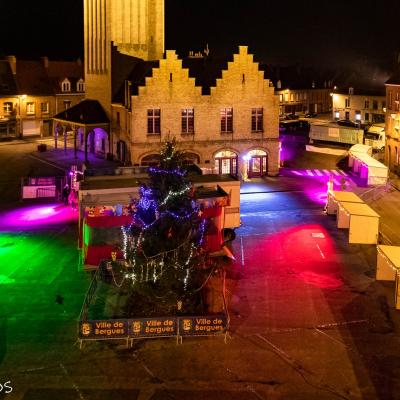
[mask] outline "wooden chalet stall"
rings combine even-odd
[[[137,176],[133,175],[122,175],[87,177],[80,183],[79,196],[79,247],[82,251],[83,264],[87,267],[97,267],[101,259],[111,258],[111,252],[116,252],[118,258],[122,258],[122,253],[117,249],[123,240],[121,227],[129,224],[131,220],[130,211],[130,203],[133,198],[139,198],[139,191],[141,183],[146,183],[147,175],[142,174]],[[195,198],[203,207],[204,216],[211,221],[211,227],[207,234],[207,249],[213,252],[221,250],[223,239],[223,228],[234,229],[240,225],[240,183],[237,179],[230,176],[206,175],[190,176],[194,189]]]
[[[349,167],[351,167],[353,171],[359,175],[361,179],[365,179],[368,185],[383,185],[387,183],[388,179],[388,168],[382,163],[372,157],[372,148],[373,147],[361,144],[356,144],[350,148],[349,153]]]
[[[400,309],[400,246],[378,245],[377,248],[377,261],[376,280],[395,281],[395,287],[394,302],[396,309]]]
[[[340,202],[337,215],[337,228],[349,228],[349,243],[368,244],[377,244],[378,242],[380,216],[370,207],[364,203]]]
[[[353,192],[337,191],[329,190],[328,192],[327,207],[326,211],[328,215],[333,215],[337,214],[340,202],[363,203],[365,202],[357,195]]]

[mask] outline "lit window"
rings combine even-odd
[[[252,132],[262,132],[263,130],[263,108],[253,108],[252,111],[251,128]]]
[[[148,129],[148,134],[159,134],[161,133],[160,126],[160,109],[149,109],[148,111],[147,109]]]
[[[69,80],[67,79],[65,79],[62,83],[61,88],[62,86],[62,92],[70,92],[71,90],[71,84]]]
[[[365,100],[365,109],[369,109],[369,104],[370,106],[369,100]]]
[[[27,102],[26,105],[26,111],[28,115],[34,115],[35,113],[35,103],[33,102]]]
[[[44,114],[48,114],[49,112],[49,103],[47,102],[42,102],[41,105],[41,113]]]
[[[351,99],[347,98],[345,100],[345,107],[348,108],[350,107],[350,100]]]
[[[220,110],[221,124],[221,132],[226,133],[234,132],[233,131],[233,109],[231,108],[224,108]]]
[[[5,102],[3,106],[3,110],[5,115],[9,115],[12,114],[13,110],[13,103],[11,102]]]
[[[188,109],[182,109],[182,133],[194,133],[194,111],[193,107]]]

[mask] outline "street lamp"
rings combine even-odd
[[[18,107],[18,118],[19,132],[19,136],[22,137],[23,131],[22,120],[21,113],[22,115],[21,108],[21,100],[23,103],[26,99],[26,94],[22,94],[24,95],[19,95],[18,98],[19,102]]]

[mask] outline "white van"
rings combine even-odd
[[[367,132],[365,133],[364,138],[364,144],[371,146],[374,150],[381,150],[384,148],[385,144],[385,123],[378,123],[370,126]]]

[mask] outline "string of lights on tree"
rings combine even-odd
[[[191,291],[198,290],[198,281],[194,287],[193,275],[206,268],[207,255],[203,247],[207,228],[207,222],[200,207],[194,199],[192,187],[181,164],[182,156],[180,152],[175,150],[175,141],[167,141],[161,152],[160,166],[149,168],[149,183],[142,185],[139,194],[139,199],[133,200],[131,205],[132,221],[130,225],[122,228],[123,243],[122,248],[126,267],[124,277],[119,283],[113,275],[114,284],[121,287],[127,279],[132,285],[149,284],[155,285],[163,281],[164,286],[170,283],[174,290]]]

